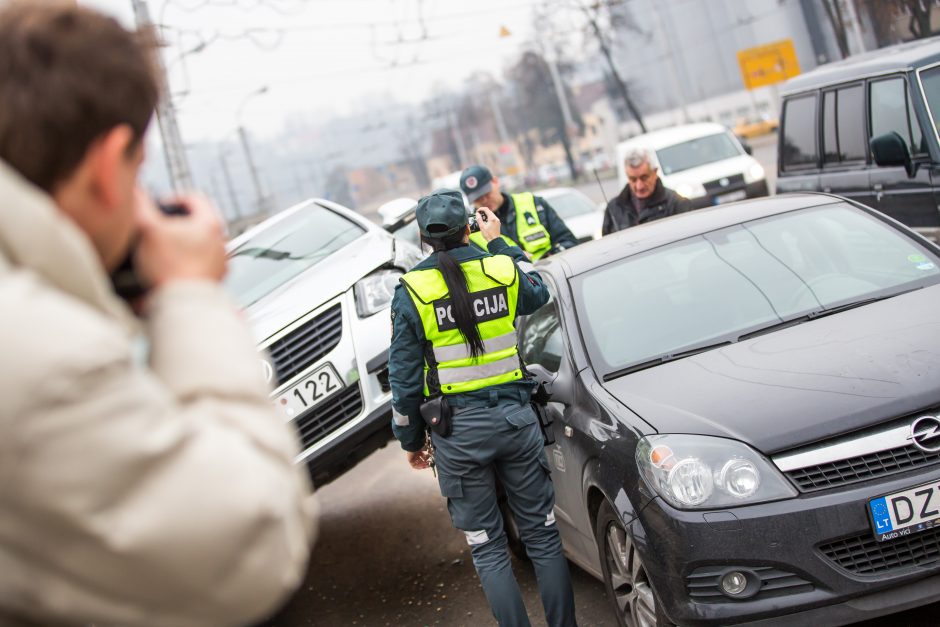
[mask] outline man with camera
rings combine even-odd
[[[136,187],[144,153],[144,136],[159,95],[147,44],[108,17],[67,3],[21,3],[0,7],[0,340],[0,510],[0,624],[100,624],[181,626],[245,624],[271,614],[303,577],[313,535],[313,506],[305,473],[293,464],[297,438],[271,407],[252,337],[219,285],[226,265],[222,228],[209,202],[195,195],[176,199],[187,215],[166,217]],[[140,320],[115,294],[108,276],[132,252],[136,272],[150,289],[139,304]]]
[[[519,246],[532,261],[577,245],[578,241],[552,207],[542,198],[527,192],[509,195],[500,190],[500,180],[487,168],[481,165],[473,165],[463,171],[460,178],[461,190],[476,208],[486,207],[491,209],[502,223],[502,237],[508,244]],[[476,230],[469,240],[483,250],[487,250],[486,240]]]

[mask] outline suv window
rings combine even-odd
[[[849,87],[837,91],[837,116],[839,151],[841,161],[864,161],[867,153],[864,119],[864,92],[861,84]]]
[[[906,82],[903,77],[894,77],[886,80],[873,81],[870,85],[870,119],[871,137],[875,137],[892,131],[897,132],[907,143],[912,154],[919,154],[927,151],[923,141],[923,136],[910,102]]]
[[[789,99],[784,106],[784,133],[782,149],[782,159],[784,170],[804,169],[815,166],[817,159],[816,136],[816,94]]]

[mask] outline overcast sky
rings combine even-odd
[[[255,134],[274,135],[289,115],[304,114],[318,120],[389,98],[405,101],[422,101],[436,83],[457,85],[474,70],[490,71],[496,78],[532,33],[532,9],[542,0],[308,0],[148,0],[152,21],[165,26],[163,33],[168,45],[163,51],[185,142],[222,139],[234,132],[239,120]],[[132,0],[78,0],[119,16],[128,26],[133,24]],[[499,37],[501,26],[509,30],[511,37]],[[249,96],[266,86],[267,94]]]

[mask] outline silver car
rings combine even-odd
[[[326,483],[390,440],[390,394],[387,369],[390,328],[389,307],[398,278],[421,258],[419,249],[398,240],[356,213],[327,200],[309,200],[282,212],[229,242],[229,272],[225,283],[252,326],[261,352],[259,365],[273,386],[272,402],[297,429],[303,448],[297,461],[307,463],[315,483]]]

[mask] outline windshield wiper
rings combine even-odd
[[[688,357],[714,349],[723,346],[732,344],[737,340],[728,339],[702,346],[699,346],[678,352],[667,354],[608,373],[603,376],[603,381],[606,382],[618,378],[622,376],[670,362]]]
[[[786,320],[740,335],[736,341],[745,340],[780,329],[798,325],[808,321],[814,320],[891,298],[921,289],[922,285],[902,291],[863,299],[832,307],[814,310],[804,315]]]
[[[233,253],[233,256],[249,256],[255,258],[262,258],[275,260],[292,259],[294,258],[289,251],[282,251],[274,249],[257,247],[253,247],[249,248],[241,249]]]

